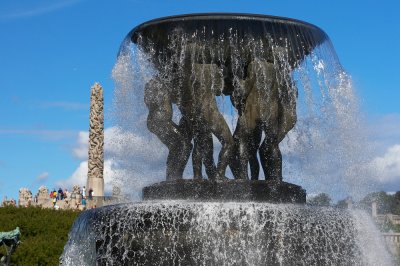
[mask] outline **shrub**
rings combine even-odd
[[[64,210],[44,209],[37,207],[20,208],[12,207],[4,207],[0,209],[0,231],[10,231],[14,229],[18,226],[21,232],[21,243],[11,257],[11,265],[58,265],[61,254],[68,237],[68,234],[74,221],[81,212],[70,210]],[[6,253],[4,247],[0,249],[0,257]]]

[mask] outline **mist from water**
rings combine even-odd
[[[252,52],[254,58],[262,58],[268,49],[275,64],[283,88],[287,87],[288,79],[295,84],[295,88],[298,92],[297,105],[297,124],[280,144],[283,157],[283,180],[300,185],[307,190],[307,194],[327,193],[337,199],[350,196],[357,200],[371,190],[372,185],[369,179],[365,178],[367,171],[371,171],[367,164],[371,161],[372,153],[368,151],[366,131],[359,105],[358,97],[354,89],[351,78],[341,66],[329,39],[317,47],[294,67],[287,63],[288,50],[281,47],[260,47],[258,40],[237,41],[234,36],[229,36],[230,46],[235,47],[231,55],[232,66],[233,80],[241,80],[244,71],[239,62],[243,52],[240,47],[245,46]],[[124,189],[134,198],[139,199],[142,187],[155,182],[165,180],[167,148],[146,128],[147,109],[143,100],[144,85],[159,73],[154,64],[155,50],[144,51],[140,46],[128,43],[122,49],[113,70],[113,77],[115,81],[115,89],[113,103],[113,121],[120,134],[115,140],[120,145],[131,147],[135,144],[135,151],[122,150],[111,155],[124,172],[115,182],[123,185]],[[190,37],[177,35],[171,44],[177,52],[167,59],[160,57],[156,63],[163,66],[164,79],[166,83],[173,84],[171,78],[174,66],[183,66],[187,57],[192,57],[192,61],[222,61],[226,56],[223,49],[214,48],[211,53],[200,46],[195,49],[190,44]],[[233,134],[238,117],[238,112],[233,106],[228,96],[216,96],[218,106]],[[193,178],[192,166],[190,158],[184,174],[184,178]],[[215,159],[217,158],[221,145],[214,136]],[[180,115],[178,108],[174,104],[174,122],[179,121]],[[239,82],[234,82],[235,90],[240,90]],[[229,168],[226,175],[232,178]],[[260,180],[265,176],[260,171]]]

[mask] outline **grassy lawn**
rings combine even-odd
[[[68,234],[74,221],[80,213],[79,211],[65,210],[42,209],[37,207],[20,208],[12,207],[4,207],[0,209],[0,231],[10,231],[14,229],[18,226],[21,232],[21,243],[11,257],[11,265],[59,265],[59,258],[62,252],[68,237]],[[5,247],[0,247],[0,257],[5,254]]]

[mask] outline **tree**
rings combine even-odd
[[[361,207],[370,212],[371,212],[371,208],[372,202],[376,202],[377,204],[377,210],[379,214],[385,214],[389,213],[396,214],[400,214],[399,204],[400,200],[399,202],[396,198],[396,196],[397,192],[395,195],[388,195],[386,192],[383,191],[379,192],[375,192],[367,194],[359,203],[360,207]],[[400,196],[399,194],[397,197]]]
[[[341,199],[343,200],[339,200],[336,204],[335,207],[342,209],[347,209],[348,207],[348,199]]]
[[[394,194],[393,198],[394,196],[394,202],[393,206],[392,213],[396,215],[400,215],[400,191],[398,191]]]
[[[321,193],[313,197],[308,200],[308,204],[314,206],[330,206],[331,199],[329,195],[326,193]]]

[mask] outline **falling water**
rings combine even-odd
[[[279,87],[279,99],[286,99],[286,112],[297,111],[297,123],[280,144],[283,156],[283,180],[303,186],[310,193],[326,192],[341,197],[350,195],[357,198],[369,189],[362,177],[368,157],[359,110],[358,101],[349,76],[341,66],[328,36],[314,35],[312,29],[302,30],[290,25],[285,28],[279,24],[260,37],[244,35],[232,27],[226,35],[205,27],[184,31],[178,28],[156,38],[168,38],[168,47],[160,50],[159,43],[139,34],[134,36],[136,44],[131,43],[131,36],[123,43],[113,73],[115,84],[113,115],[116,133],[111,144],[117,147],[111,155],[120,172],[114,182],[135,200],[140,199],[142,187],[165,179],[166,147],[146,128],[147,111],[144,101],[145,85],[155,77],[179,92],[197,64],[212,64],[231,76],[230,91],[214,82],[219,77],[213,77],[212,88],[220,111],[233,134],[239,115],[229,96],[243,90],[242,83],[247,77],[247,66],[252,62],[261,65],[265,61],[273,63]],[[111,206],[84,212],[75,223],[62,257],[63,265],[230,265],[391,265],[391,259],[379,234],[368,215],[360,211],[292,205],[246,202],[196,202],[165,201],[161,202],[141,202]],[[256,75],[256,82],[262,89],[267,73],[261,69]],[[175,105],[173,119],[177,124],[181,117],[179,106]],[[216,159],[222,145],[214,137],[214,155]],[[190,159],[183,178],[193,178]],[[196,98],[200,93],[189,86]],[[287,38],[282,37],[281,32],[286,32]],[[228,169],[227,176],[233,178]]]
[[[113,116],[115,125],[120,133],[113,141],[132,147],[131,151],[124,150],[112,154],[113,158],[125,171],[127,175],[120,175],[127,193],[132,195],[133,199],[140,199],[141,187],[165,179],[165,164],[167,149],[146,127],[147,109],[143,100],[144,85],[155,76],[161,77],[165,83],[178,90],[184,80],[187,71],[194,68],[193,64],[202,63],[220,65],[227,64],[231,68],[227,70],[232,76],[233,92],[243,91],[241,80],[245,79],[248,63],[268,60],[274,62],[281,97],[286,97],[288,102],[286,108],[290,112],[294,107],[297,111],[297,124],[280,144],[283,156],[283,177],[285,181],[301,185],[310,193],[324,192],[343,198],[347,196],[358,198],[369,189],[367,181],[362,178],[369,158],[359,108],[358,99],[354,92],[350,77],[343,69],[328,38],[311,51],[295,50],[297,44],[292,40],[286,40],[284,47],[274,43],[273,35],[257,39],[252,37],[240,39],[232,29],[230,36],[214,37],[216,44],[207,45],[207,40],[201,40],[207,29],[191,34],[184,34],[176,30],[170,37],[169,56],[156,53],[157,49],[139,36],[137,45],[127,41],[122,47],[113,74],[116,86],[114,95]],[[229,96],[224,96],[224,90],[215,97],[219,108],[233,134],[238,118],[238,110],[233,106]],[[298,57],[305,58],[295,63],[289,60],[294,52],[304,53]],[[193,178],[192,167],[190,163],[186,167],[184,178]],[[178,108],[174,104],[174,120],[177,124],[181,116]],[[257,83],[266,86],[263,80],[266,73],[258,73]],[[215,159],[220,149],[220,142],[214,138]],[[307,36],[308,42],[313,43],[312,36]],[[294,32],[296,36],[304,32]],[[229,48],[229,59],[226,53]],[[271,42],[262,41],[267,39]],[[260,179],[264,178],[261,173]]]
[[[378,233],[365,215],[360,215],[355,211],[341,211],[331,208],[311,207],[279,204],[251,203],[205,203],[169,201],[160,203],[152,202],[121,205],[105,207],[97,211],[86,212],[75,222],[68,245],[64,252],[64,265],[134,265],[364,265],[390,265],[390,260],[382,240],[377,237]]]

